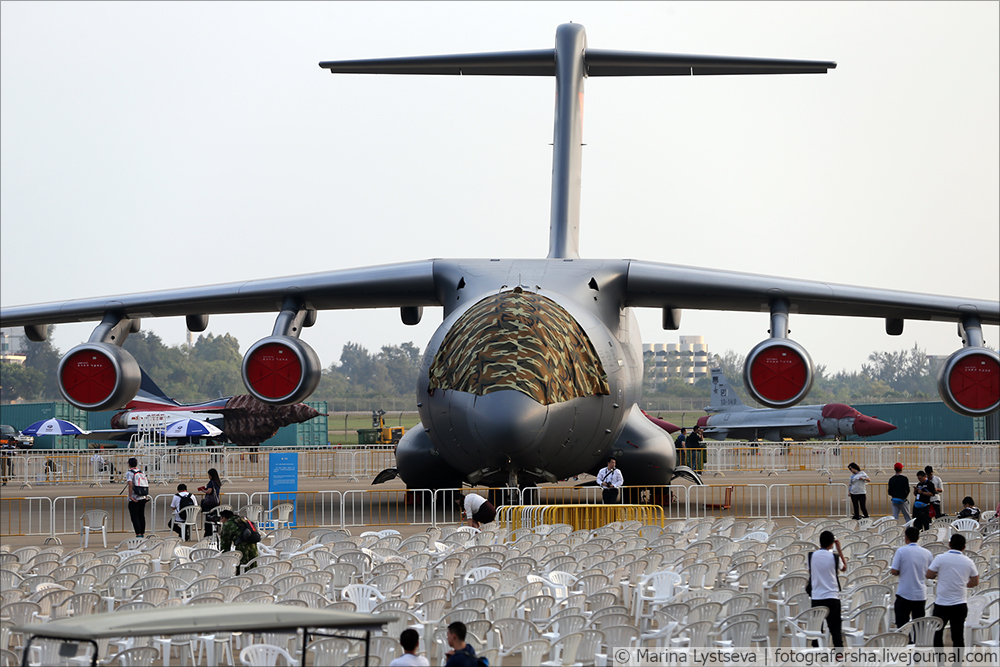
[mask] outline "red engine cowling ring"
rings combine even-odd
[[[307,343],[296,338],[281,336],[270,336],[256,342],[244,356],[241,369],[243,381],[249,392],[260,401],[274,405],[288,405],[304,401],[316,388],[321,378],[321,367],[317,354]]]
[[[997,352],[983,347],[966,347],[955,352],[945,361],[938,374],[938,390],[943,402],[954,411],[965,416],[977,417],[986,415],[1000,409],[1000,357]]]
[[[76,407],[88,411],[102,411],[120,408],[134,398],[141,384],[141,372],[138,364],[129,352],[111,343],[89,342],[74,347],[62,357],[58,366],[57,381],[61,393],[67,401]]]
[[[746,359],[743,372],[744,384],[750,396],[763,405],[773,408],[781,408],[790,407],[797,404],[807,396],[813,384],[813,364],[808,352],[799,344],[792,340],[784,338],[772,338],[761,342],[752,349]]]

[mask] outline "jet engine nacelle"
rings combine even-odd
[[[952,354],[940,369],[938,377],[938,391],[944,403],[960,414],[973,417],[983,416],[1000,409],[1000,357],[997,352],[984,347],[965,347]]]
[[[758,402],[770,408],[784,408],[794,406],[807,396],[813,383],[813,364],[807,351],[799,344],[789,338],[772,338],[761,342],[752,349],[746,359],[743,372],[744,383],[748,393]]]
[[[287,405],[304,401],[316,388],[321,378],[321,367],[317,354],[308,344],[297,338],[286,336],[270,336],[256,342],[244,356],[241,369],[243,382],[251,394],[262,402],[274,405]]]
[[[135,397],[141,385],[141,372],[138,364],[130,354],[115,344],[100,342],[88,342],[74,347],[60,360],[57,375],[59,389],[64,398],[75,407],[88,411],[100,411],[120,408]]]

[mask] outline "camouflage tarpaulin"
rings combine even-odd
[[[429,389],[449,389],[480,395],[502,390],[518,390],[544,405],[595,395],[606,395],[610,393],[606,374],[590,339],[573,317],[553,300],[516,288],[481,300],[462,315],[444,338],[431,366]]]

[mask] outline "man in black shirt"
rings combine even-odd
[[[690,464],[687,459],[686,442],[688,436],[686,428],[681,428],[680,432],[675,441],[675,448],[677,456],[677,464],[680,466],[686,466]]]
[[[705,460],[705,452],[703,448],[702,437],[703,430],[698,425],[687,438],[686,443],[688,456],[691,462],[690,466],[698,475],[702,474]]]
[[[887,492],[891,499],[893,516],[897,521],[902,512],[904,522],[909,522],[910,518],[909,512],[906,504],[910,493],[909,479],[902,474],[903,465],[897,462],[894,466],[895,475],[889,479],[887,485]]]
[[[923,470],[918,470],[917,475],[918,481],[914,488],[914,503],[913,505],[914,525],[919,530],[926,530],[930,525],[930,500],[935,494],[935,488],[933,482],[931,482]]]

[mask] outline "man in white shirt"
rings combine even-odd
[[[399,642],[404,651],[403,655],[395,659],[390,663],[390,667],[429,667],[429,661],[425,656],[417,655],[417,650],[419,643],[419,635],[417,631],[411,628],[403,630],[400,636]]]
[[[494,505],[485,498],[475,493],[468,493],[464,499],[464,507],[467,524],[472,527],[480,528],[483,523],[491,523],[495,518],[496,511]]]
[[[967,589],[976,587],[979,582],[978,571],[973,561],[962,553],[966,545],[966,538],[960,534],[953,534],[949,542],[950,550],[935,557],[925,574],[928,579],[938,579],[933,615],[942,619],[944,624],[934,637],[934,648],[943,648],[943,634],[945,625],[951,624],[952,645],[956,647],[964,647],[964,624],[968,614]]]
[[[599,471],[597,478],[598,485],[603,489],[603,500],[604,504],[614,504],[618,502],[619,496],[619,490],[623,483],[623,477],[621,471],[616,468],[616,461],[613,457],[609,459],[606,467]]]
[[[901,627],[911,620],[925,616],[926,588],[926,572],[933,559],[931,552],[917,544],[921,532],[915,526],[905,528],[905,545],[896,550],[890,569],[891,574],[899,577],[894,609],[896,628]]]
[[[846,571],[846,561],[839,542],[830,531],[823,531],[820,536],[820,549],[811,553],[808,561],[810,577],[812,607],[824,606],[828,608],[827,625],[831,634],[833,646],[839,648],[843,647],[843,639],[841,625],[841,604],[839,595],[840,587],[837,571],[837,557],[831,552],[835,546],[842,563],[842,571]]]

